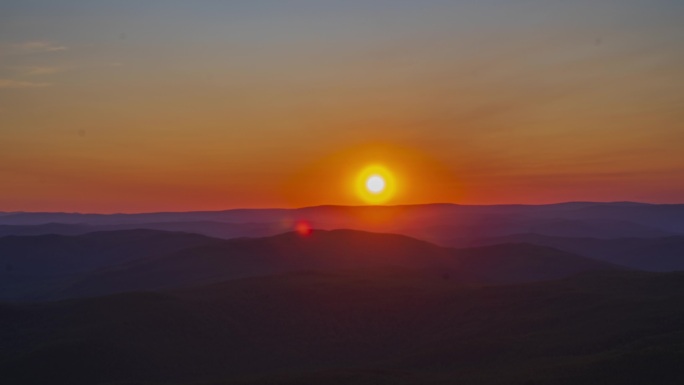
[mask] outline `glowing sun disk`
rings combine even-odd
[[[368,166],[361,170],[357,177],[355,190],[358,197],[369,204],[381,204],[385,203],[395,196],[396,188],[396,182],[393,174],[384,166],[378,164],[374,164]]]
[[[373,175],[367,179],[366,184],[367,189],[372,193],[377,194],[382,192],[385,188],[385,181],[381,176],[377,175]]]

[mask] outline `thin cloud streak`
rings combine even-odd
[[[0,79],[0,89],[22,89],[41,88],[48,87],[52,85],[51,83],[39,82],[22,81],[10,79]]]
[[[24,54],[41,53],[56,52],[69,50],[67,46],[56,44],[50,42],[42,41],[31,41],[13,45],[15,52]]]
[[[66,71],[62,68],[57,67],[37,66],[29,66],[27,67],[23,67],[15,68],[16,71],[22,75],[29,76],[41,76],[54,74]]]

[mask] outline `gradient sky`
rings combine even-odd
[[[460,1],[286,1],[19,1],[0,1],[0,211],[70,211],[97,212],[176,211],[246,207],[292,207],[325,204],[362,204],[353,193],[354,174],[369,163],[380,162],[395,172],[402,185],[392,204],[443,202],[470,204],[559,202],[567,200],[684,202],[684,4],[681,0],[545,1],[482,0]]]

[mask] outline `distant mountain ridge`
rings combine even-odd
[[[542,246],[516,244],[489,246],[470,249],[450,249],[401,235],[371,233],[352,230],[316,230],[306,237],[296,233],[287,233],[269,237],[220,240],[193,234],[171,233],[149,230],[128,230],[72,236],[47,235],[28,237],[11,236],[0,238],[0,263],[13,268],[2,272],[4,288],[0,295],[7,298],[25,293],[37,298],[64,298],[99,295],[130,291],[154,290],[195,285],[240,278],[309,270],[324,271],[388,268],[405,268],[428,272],[436,276],[465,283],[494,284],[554,279],[586,271],[619,269],[614,265]]]
[[[525,233],[534,233],[553,236],[606,238],[641,237],[665,237],[684,233],[684,204],[651,204],[631,202],[598,203],[594,202],[569,202],[549,205],[509,205],[471,206],[451,204],[437,204],[394,206],[320,206],[295,209],[240,209],[220,211],[178,212],[126,214],[32,213],[6,213],[0,217],[0,235],[44,231],[52,231],[71,234],[87,230],[84,226],[91,226],[93,230],[108,230],[142,228],[191,232],[223,238],[242,236],[266,236],[293,230],[298,222],[306,221],[313,227],[321,229],[352,229],[375,232],[398,233],[445,245],[451,244],[454,238],[474,238],[497,237]],[[42,229],[10,226],[30,226],[41,225]],[[82,226],[69,228],[65,225]],[[61,228],[56,223],[63,224]]]

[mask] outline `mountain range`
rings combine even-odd
[[[66,298],[109,294],[128,291],[151,290],[189,286],[232,279],[300,271],[332,271],[377,268],[405,268],[434,273],[454,280],[476,284],[510,283],[559,278],[585,271],[618,269],[614,265],[543,246],[528,244],[505,244],[463,249],[446,248],[401,235],[370,233],[351,230],[316,230],[306,236],[296,233],[287,233],[266,238],[216,239],[194,234],[164,232],[153,230],[123,230],[72,236],[51,235],[29,236],[8,236],[0,238],[0,266],[5,266],[1,295],[6,299],[27,299]]]
[[[69,235],[95,231],[140,228],[200,233],[210,236],[228,238],[239,236],[268,236],[292,230],[297,222],[304,221],[319,229],[352,229],[376,232],[398,233],[432,241],[440,244],[449,243],[458,238],[483,238],[528,233],[556,236],[608,238],[635,237],[660,237],[684,233],[684,205],[649,204],[629,202],[601,203],[589,202],[571,202],[545,205],[513,205],[469,206],[450,204],[411,205],[405,206],[320,206],[295,209],[242,209],[207,212],[178,212],[131,214],[29,213],[0,213],[0,234],[18,235],[37,230],[11,226],[41,225],[53,233]]]
[[[0,371],[3,383],[20,384],[108,385],[425,384],[539,385],[586,384],[681,384],[684,380],[680,368],[684,352],[684,205],[655,205],[627,202],[606,203],[574,202],[535,206],[515,205],[493,206],[428,205],[361,207],[323,206],[298,209],[258,209],[209,212],[132,214],[0,213]]]

